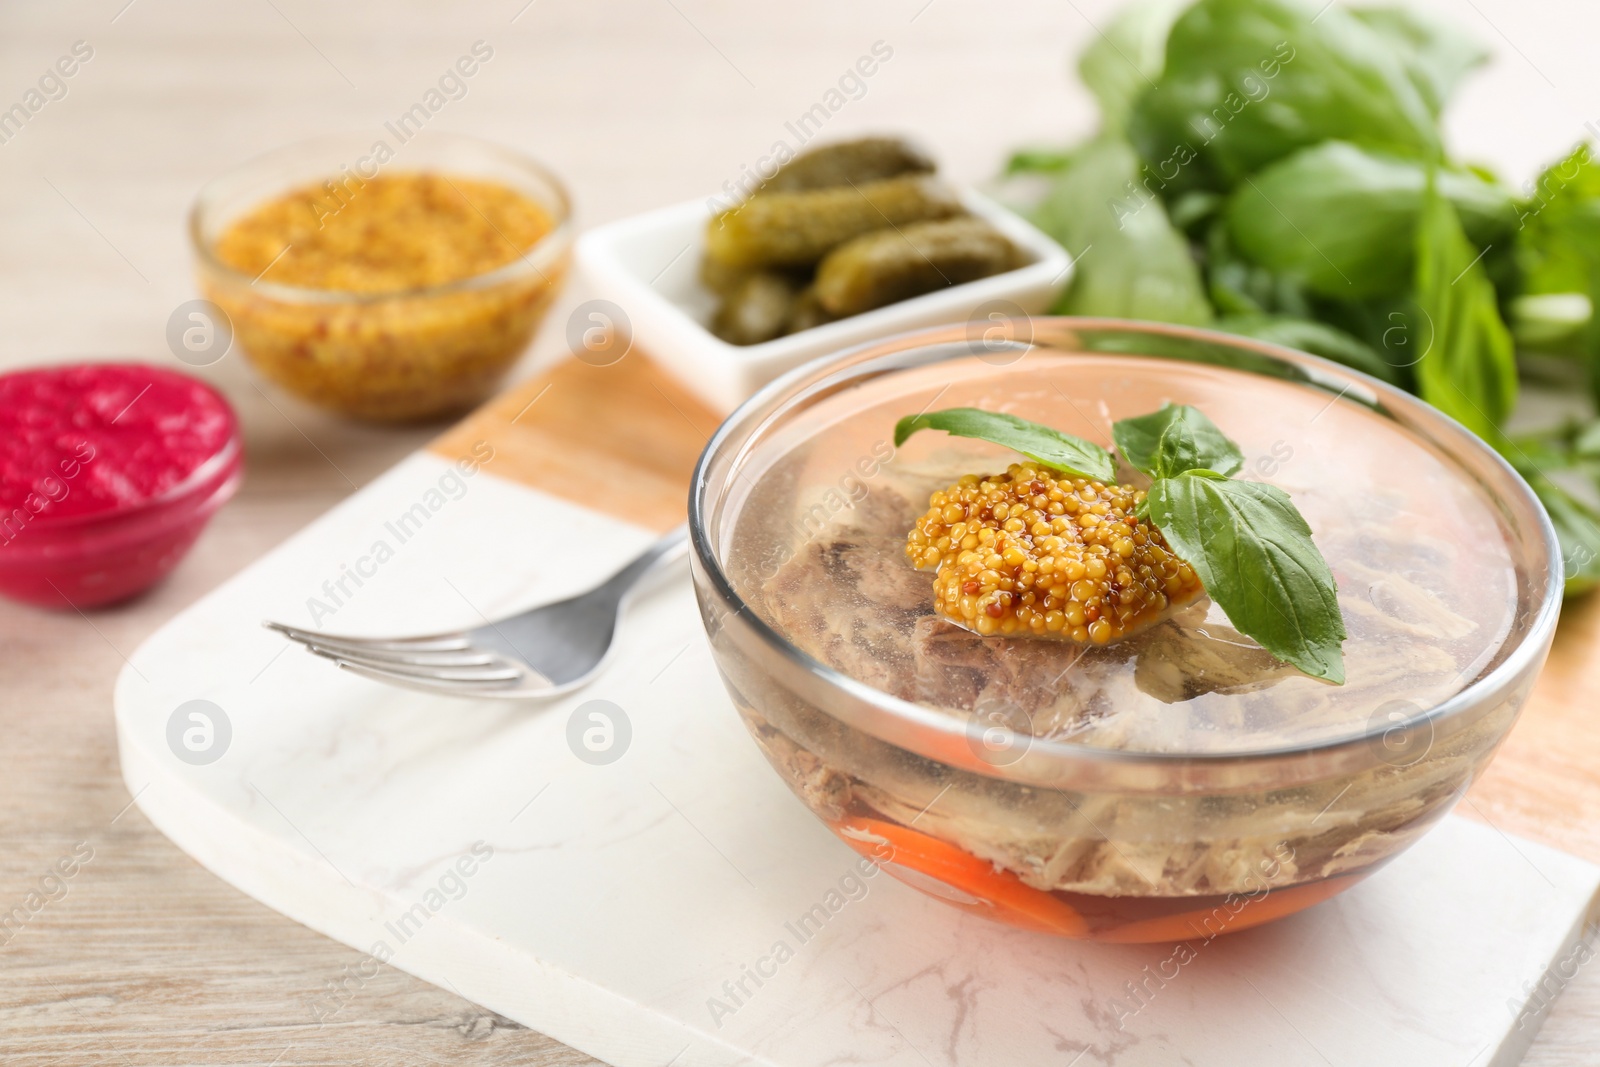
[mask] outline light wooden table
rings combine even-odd
[[[414,102],[477,39],[495,56],[432,123],[529,149],[569,178],[587,224],[716,190],[754,161],[877,40],[895,55],[830,122],[829,135],[868,129],[915,131],[961,180],[984,179],[1013,144],[1083,134],[1094,119],[1064,70],[1115,0],[811,2],[802,8],[715,0],[519,0],[316,4],[308,0],[68,0],[0,8],[0,107],[7,107],[80,39],[94,54],[0,155],[0,368],[90,354],[171,362],[163,337],[169,312],[194,294],[181,222],[191,194],[212,174],[284,142],[328,131],[375,129]],[[124,657],[165,620],[433,435],[434,430],[380,431],[342,425],[259,388],[233,355],[204,372],[229,393],[245,417],[251,469],[244,488],[171,581],[135,603],[85,617],[0,605],[0,913],[23,901],[61,857],[85,843],[94,856],[26,926],[0,945],[0,1062],[23,1064],[534,1064],[590,1063],[587,1057],[389,968],[319,1025],[312,1003],[362,957],[296,925],[211,877],[152,828],[132,803],[118,773],[109,694]],[[1586,49],[1595,15],[1577,1],[1437,0],[1505,58],[1469,89],[1450,125],[1461,152],[1524,173],[1577,138],[1600,79]],[[1569,617],[1533,705],[1464,811],[1600,862],[1600,655],[1600,602]],[[1600,968],[1587,967],[1561,996],[1527,1063],[1592,1065],[1600,1026]],[[527,367],[559,353],[548,335]]]

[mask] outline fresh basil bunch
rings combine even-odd
[[[1481,435],[1526,475],[1554,518],[1566,558],[1569,594],[1600,585],[1600,515],[1571,491],[1600,485],[1600,453],[1576,447],[1593,421],[1510,438],[1503,430],[1530,364],[1600,395],[1600,165],[1586,144],[1549,168],[1521,197],[1490,173],[1449,159],[1438,119],[1455,87],[1489,55],[1478,43],[1434,18],[1399,7],[1353,8],[1311,0],[1132,0],[1080,58],[1079,73],[1101,105],[1102,130],[1079,147],[1018,152],[1007,173],[1045,176],[1045,191],[1032,204],[1033,219],[1078,258],[1076,278],[1055,312],[1205,325],[1313,352],[1412,391]],[[1564,358],[1519,361],[1518,348]]]

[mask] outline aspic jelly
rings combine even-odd
[[[898,337],[773,384],[725,422],[700,465],[691,510],[702,617],[729,694],[764,755],[796,794],[848,846],[940,901],[1002,922],[1067,937],[1119,942],[1199,940],[1277,919],[1342,891],[1408,848],[1454,805],[1511,725],[1547,649],[1561,590],[1555,537],[1529,488],[1481,443],[1421,403],[1307,357],[1198,331],[1087,320],[1033,318],[1028,351],[995,353],[955,326]],[[1261,611],[1227,614],[1236,579],[1289,625],[1337,610],[1343,671],[1314,672],[1268,649]],[[1239,511],[1192,534],[1203,500],[1185,478]],[[1335,595],[1332,606],[1319,597],[1298,538],[1318,549]],[[1273,502],[1273,524],[1261,524],[1240,502]],[[840,507],[831,506],[845,472],[860,472]],[[1227,554],[1262,566],[1219,567]]]

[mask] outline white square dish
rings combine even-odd
[[[1015,213],[971,190],[961,191],[967,210],[991,223],[1031,257],[1030,263],[1013,270],[954,286],[760,344],[738,347],[713,335],[708,327],[717,299],[698,279],[706,226],[716,210],[706,199],[686,202],[612,222],[588,232],[576,242],[576,260],[594,294],[617,304],[626,315],[633,341],[719,410],[728,411],[774,377],[814,358],[914,328],[965,321],[989,301],[1006,301],[1027,314],[1043,313],[1072,278],[1073,260],[1060,245]]]

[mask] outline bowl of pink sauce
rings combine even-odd
[[[112,603],[137,595],[166,576],[185,555],[215,511],[233,495],[241,479],[243,451],[236,416],[226,400],[212,388],[188,376],[152,366],[129,363],[89,363],[23,370],[0,376],[0,594],[32,604],[69,610]]]

